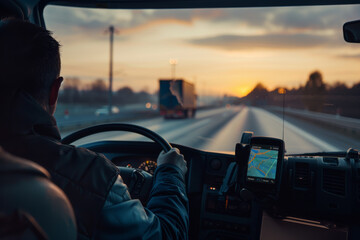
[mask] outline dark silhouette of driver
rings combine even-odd
[[[54,183],[60,187],[67,195],[74,209],[78,230],[78,239],[187,239],[189,223],[188,218],[188,201],[185,190],[184,177],[187,170],[184,158],[177,149],[173,149],[166,153],[161,152],[157,160],[158,166],[155,172],[153,186],[147,206],[143,207],[139,200],[131,199],[129,192],[120,175],[118,168],[104,156],[86,149],[62,144],[59,132],[53,115],[55,111],[60,86],[63,80],[60,76],[61,60],[60,62],[59,44],[51,35],[49,31],[28,22],[10,19],[0,21],[0,145],[12,154],[31,160],[41,165],[48,170]]]

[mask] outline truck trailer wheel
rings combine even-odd
[[[195,109],[188,109],[190,110],[186,110],[186,113],[185,118],[194,118],[195,116]]]
[[[192,112],[192,118],[195,118],[196,114],[196,109],[193,109]]]

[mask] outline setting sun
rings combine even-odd
[[[255,87],[251,85],[251,86],[242,85],[237,87],[234,90],[233,94],[238,97],[243,97],[250,93],[253,88]]]

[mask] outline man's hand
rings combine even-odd
[[[166,154],[163,150],[159,155],[159,156],[157,160],[157,165],[160,166],[164,164],[172,164],[178,167],[182,172],[185,177],[187,170],[186,160],[185,162],[184,157],[182,154],[181,155],[179,149],[175,148],[170,149]]]

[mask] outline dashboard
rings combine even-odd
[[[188,163],[188,171],[186,181],[189,204],[190,229],[189,234],[190,239],[308,239],[357,239],[348,237],[353,228],[359,222],[360,208],[356,207],[360,202],[360,164],[358,159],[347,159],[343,157],[301,156],[289,156],[284,158],[284,169],[282,175],[281,190],[279,200],[267,206],[263,206],[254,200],[244,200],[236,194],[221,194],[220,190],[229,166],[235,159],[235,155],[203,151],[175,144],[171,144],[175,147],[179,148]],[[141,168],[150,173],[155,170],[157,157],[162,148],[153,142],[133,142],[105,141],[83,145],[89,149],[102,153],[118,166],[131,166],[135,168]],[[278,231],[274,236],[274,228]]]
[[[113,157],[111,160],[116,166],[132,168],[139,169],[143,170],[153,175],[155,171],[157,166],[157,158],[149,157],[139,157],[133,156],[129,157],[125,156],[120,156],[118,157]]]

